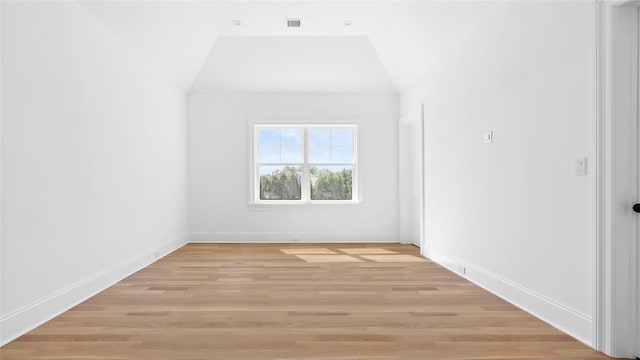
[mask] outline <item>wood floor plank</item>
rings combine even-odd
[[[130,359],[179,360],[209,359],[278,360],[465,359],[609,359],[549,325],[420,256],[417,247],[397,244],[324,244],[320,245],[280,244],[189,244],[1,348],[1,360],[74,359]]]

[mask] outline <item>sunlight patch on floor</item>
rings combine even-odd
[[[324,263],[329,262],[363,262],[359,259],[348,255],[294,255],[307,262],[311,263],[324,262]]]
[[[280,249],[283,253],[291,255],[302,254],[337,254],[333,251],[325,248],[302,248],[298,249]]]
[[[396,252],[388,250],[381,248],[340,248],[339,250],[342,252],[349,254],[355,255],[362,254],[396,254]]]
[[[387,263],[396,262],[400,263],[413,262],[424,262],[428,260],[418,256],[397,253],[397,252],[381,248],[362,247],[364,248],[342,248],[331,250],[327,248],[292,248],[280,249],[280,251],[288,255],[292,255],[309,263],[338,263],[361,262],[368,262]]]

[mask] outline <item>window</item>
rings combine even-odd
[[[254,129],[254,203],[341,203],[357,201],[356,136],[356,125],[256,125]]]

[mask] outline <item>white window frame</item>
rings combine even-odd
[[[251,138],[252,147],[251,172],[251,184],[250,205],[268,205],[268,207],[286,205],[323,204],[356,204],[360,202],[360,193],[357,149],[358,125],[350,123],[332,123],[310,124],[288,123],[257,123],[252,125]],[[258,154],[259,148],[259,130],[265,128],[275,128],[279,129],[288,128],[301,128],[303,133],[302,138],[303,163],[260,163]],[[336,129],[352,129],[352,163],[309,163],[309,157],[310,145],[308,141],[310,129],[323,129],[321,128]],[[302,166],[301,187],[301,200],[264,200],[260,199],[260,183],[259,166]],[[351,166],[352,170],[352,196],[351,200],[312,200],[310,190],[310,168],[313,166]]]

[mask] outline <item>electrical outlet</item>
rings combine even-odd
[[[484,143],[492,143],[493,139],[493,133],[492,131],[488,131],[483,134]]]
[[[300,242],[301,240],[301,236],[297,235],[293,235],[291,238],[292,242]]]
[[[462,265],[458,265],[458,272],[463,275],[467,274],[466,273],[466,267]]]
[[[587,158],[585,157],[575,158],[574,172],[576,176],[585,176],[587,173]]]

